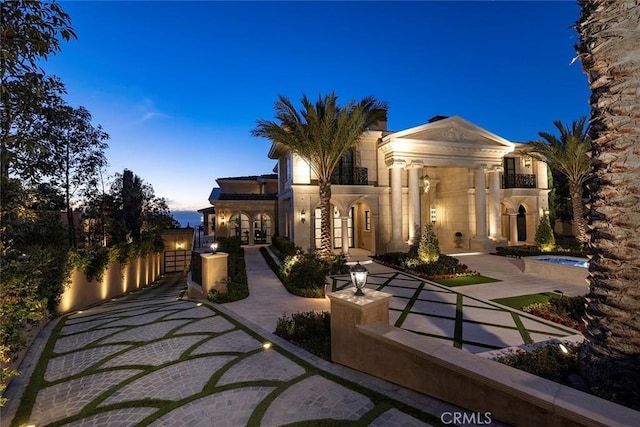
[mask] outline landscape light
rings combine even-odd
[[[366,285],[368,273],[368,270],[358,262],[350,269],[350,273],[352,282],[357,289],[355,293],[356,296],[363,296],[365,295],[362,290]]]

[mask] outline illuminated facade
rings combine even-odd
[[[383,125],[379,130],[366,130],[355,148],[344,157],[334,172],[332,180],[332,242],[335,250],[347,254],[350,248],[361,248],[376,253],[407,250],[409,245],[417,239],[426,221],[432,222],[442,248],[455,247],[457,232],[462,233],[461,246],[470,250],[490,251],[497,245],[532,243],[539,220],[548,208],[547,164],[515,153],[520,145],[485,130],[457,116],[449,117],[436,116],[426,124],[397,132],[388,132]],[[277,192],[277,213],[279,234],[288,237],[305,250],[317,249],[320,244],[320,218],[317,180],[306,161],[281,144],[273,143],[268,156],[278,161]]]

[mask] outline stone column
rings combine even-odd
[[[350,255],[349,254],[349,246],[348,227],[348,223],[349,217],[348,216],[346,217],[341,217],[342,240],[342,254],[346,256]]]
[[[518,243],[518,238],[517,217],[518,213],[510,213],[509,216],[510,230],[509,241],[509,245],[517,245]]]
[[[408,200],[409,204],[408,219],[409,230],[408,228],[409,240],[412,244],[415,243],[417,234],[419,234],[421,225],[420,206],[420,196],[419,175],[423,168],[423,163],[420,161],[412,161],[408,168],[409,172]]]
[[[403,217],[402,206],[402,176],[401,174],[406,165],[406,161],[394,160],[388,166],[391,170],[391,209],[392,235],[388,250],[396,251],[403,250],[405,246],[402,237],[402,221]]]
[[[501,201],[500,192],[500,172],[502,171],[502,167],[498,166],[494,166],[491,171],[490,175],[489,190],[489,214],[490,236],[493,240],[498,240],[502,239],[502,231],[501,210],[500,205]]]
[[[475,200],[476,222],[476,234],[475,238],[483,240],[487,238],[486,193],[486,184],[485,177],[486,165],[480,165],[476,171],[475,176]]]
[[[353,286],[343,290],[327,294],[330,300],[331,320],[331,357],[333,362],[338,363],[357,369],[361,369],[363,365],[363,358],[367,352],[363,352],[361,344],[362,335],[355,326],[377,323],[389,325],[389,305],[392,295],[390,294],[370,289],[364,289],[365,296],[355,296]]]

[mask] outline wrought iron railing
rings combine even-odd
[[[536,188],[536,182],[537,182],[535,174],[505,174],[503,178],[503,188]]]
[[[368,185],[368,169],[364,167],[353,167],[353,173],[334,173],[331,178],[331,184],[336,185]]]

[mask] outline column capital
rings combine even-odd
[[[486,171],[487,169],[487,164],[480,164],[477,166],[477,170],[480,171]]]
[[[400,168],[404,169],[406,166],[406,162],[405,160],[393,159],[387,159],[385,162],[386,166],[390,169],[396,168]]]
[[[415,169],[422,168],[424,167],[424,163],[421,161],[411,161],[406,167],[406,169]]]
[[[504,169],[502,165],[494,165],[491,167],[491,171],[494,172],[503,172]]]

